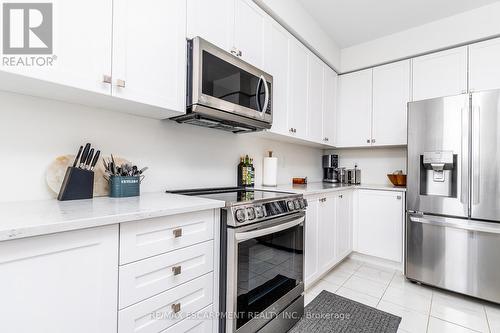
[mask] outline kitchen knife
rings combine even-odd
[[[95,167],[100,156],[100,150],[98,150],[95,155],[92,162],[90,169],[92,171],[93,171]]]
[[[86,170],[90,169],[90,167],[94,154],[94,148],[91,148],[86,160],[84,169],[86,169]]]
[[[74,161],[73,166],[74,167],[76,167],[81,154],[83,149],[83,146],[80,146],[78,153]]]
[[[88,142],[85,146],[85,147],[81,156],[79,167],[83,169],[85,165],[86,160],[88,156],[88,154],[90,150],[91,144],[89,143]]]

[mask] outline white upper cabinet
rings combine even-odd
[[[387,191],[361,190],[358,192],[357,225],[357,251],[361,253],[397,262],[402,262],[403,250],[403,246],[404,201],[403,192]]]
[[[336,135],[335,131],[336,123],[336,114],[337,92],[337,86],[338,76],[336,72],[326,65],[324,65],[324,73],[323,96],[323,119],[322,123],[323,127],[323,141],[325,144],[334,146],[336,143]]]
[[[264,43],[264,64],[263,69],[273,76],[273,123],[271,131],[275,133],[287,135],[289,133],[287,116],[288,112],[288,98],[289,70],[288,64],[289,52],[289,33],[274,20],[268,19],[265,26]]]
[[[336,145],[339,147],[359,147],[371,145],[371,127],[372,105],[372,69],[370,69],[339,76],[339,106],[337,112],[337,138]]]
[[[415,101],[460,94],[467,92],[467,47],[461,47],[445,51],[414,58],[412,61],[413,65],[413,100]]]
[[[372,143],[377,146],[392,145],[403,145],[407,144],[407,104],[410,100],[410,61],[406,60],[400,62],[373,68],[373,126]]]
[[[179,112],[185,112],[186,46],[185,40],[186,32],[186,2],[182,0],[161,1],[149,0],[139,2],[130,0],[114,0],[113,33],[113,65],[112,94],[121,98]],[[166,118],[176,114],[166,114]]]
[[[187,38],[193,38],[199,36],[217,46],[228,51],[233,47],[234,35],[234,0],[187,0]]]
[[[301,138],[306,138],[308,98],[308,58],[309,50],[295,38],[291,38],[290,43],[289,68],[289,109],[288,118],[289,130],[292,135]]]
[[[324,64],[320,59],[313,54],[309,52],[308,61],[308,105],[307,138],[312,141],[317,142],[323,142],[323,96],[324,74],[324,69],[323,71]]]
[[[51,66],[16,66],[12,67],[6,66],[1,66],[1,70],[24,75],[33,78],[94,92],[108,94],[112,91],[110,84],[103,81],[104,76],[111,76],[112,18],[113,0],[94,0],[78,1],[56,0],[53,2],[53,55],[46,55],[54,59]]]
[[[469,48],[469,90],[472,92],[495,89],[500,89],[500,38],[495,39],[470,45]]]
[[[263,64],[264,51],[263,50],[264,30],[267,14],[252,1],[246,0],[235,0],[234,31],[234,45],[238,51],[238,55],[243,59],[253,65],[261,68]]]

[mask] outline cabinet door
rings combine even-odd
[[[306,285],[310,285],[315,280],[318,275],[319,271],[318,266],[318,223],[319,215],[318,217],[319,201],[317,198],[307,198],[308,202],[308,205],[306,213],[305,234],[305,281]]]
[[[336,262],[335,244],[336,232],[336,201],[335,196],[330,194],[320,199],[319,207],[318,232],[318,264],[321,275],[326,272],[334,266]]]
[[[265,25],[264,46],[264,70],[273,76],[273,123],[271,131],[280,134],[288,134],[288,93],[289,75],[288,71],[289,55],[289,33],[276,22],[269,17]]]
[[[190,39],[198,36],[229,52],[233,46],[234,35],[234,0],[187,0],[187,35]]]
[[[352,252],[352,229],[353,224],[352,215],[352,192],[339,192],[336,196],[336,228],[335,235],[336,257],[337,261],[341,261]]]
[[[413,65],[413,99],[414,101],[460,94],[467,92],[467,47],[461,47],[445,51],[414,58],[412,61]]]
[[[377,146],[392,145],[405,145],[407,142],[407,104],[410,100],[410,61],[408,60],[373,68],[373,125],[372,144]]]
[[[316,142],[323,142],[323,86],[324,82],[323,71],[324,64],[320,59],[310,52],[309,51],[308,60],[308,104],[307,113],[308,117],[307,126],[307,139]]]
[[[234,45],[241,53],[241,58],[253,65],[260,68],[262,67],[264,54],[263,49],[264,29],[266,18],[266,13],[250,0],[235,0],[235,14],[234,37]]]
[[[359,147],[371,145],[371,129],[372,125],[371,121],[372,111],[372,69],[365,70],[340,76],[339,81],[339,103],[337,123],[337,146],[342,147]]]
[[[398,262],[402,261],[403,250],[402,246],[403,242],[403,193],[392,191],[385,191],[359,190],[357,217],[358,215],[357,240],[357,248],[358,252],[373,256]]]
[[[148,0],[144,1],[122,0],[114,0],[113,59],[113,95],[122,98],[182,113],[185,113],[185,84],[186,52],[185,32],[186,26],[186,2],[182,0],[162,1]],[[177,114],[170,112],[165,112],[165,118]]]
[[[495,89],[500,89],[500,38],[495,39],[470,45],[469,48],[469,90],[472,92]]]
[[[2,70],[68,86],[109,95],[111,91],[111,84],[103,82],[104,75],[111,76],[112,18],[113,20],[112,10],[113,0],[91,0],[81,1],[52,0],[53,19],[53,54],[46,55],[53,60],[51,66],[1,66]],[[26,55],[30,57],[34,55]]]
[[[94,228],[15,240],[0,243],[0,293],[2,294],[0,332],[47,332],[100,333],[117,332],[118,244],[118,225]]]
[[[323,96],[323,139],[324,143],[334,146],[336,143],[336,135],[335,131],[336,125],[336,114],[337,92],[337,83],[338,77],[336,72],[324,64],[324,73]]]
[[[302,138],[306,138],[307,119],[308,89],[307,90],[308,83],[308,51],[304,45],[294,38],[291,38],[290,42],[289,69],[289,115],[288,122],[290,129],[295,129],[291,135]]]

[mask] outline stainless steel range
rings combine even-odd
[[[304,311],[304,231],[306,200],[299,194],[275,192],[240,188],[219,188],[217,189],[177,191],[173,193],[198,196],[225,201],[227,206],[221,210],[221,254],[220,295],[221,313],[226,315],[221,318],[220,332],[287,332],[300,318]]]

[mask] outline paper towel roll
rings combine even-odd
[[[277,177],[278,159],[275,157],[264,157],[263,166],[263,185],[266,186],[277,186]]]

